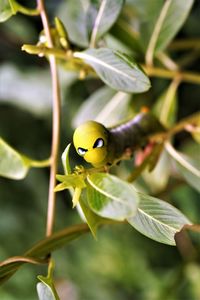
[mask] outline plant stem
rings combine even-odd
[[[176,71],[168,70],[161,68],[143,66],[144,69],[148,76],[159,77],[163,78],[167,78],[172,79],[176,77],[180,77],[181,81],[188,82],[196,84],[200,84],[200,74],[198,73],[188,72]]]
[[[200,39],[196,38],[197,39],[181,39],[173,41],[172,42],[168,47],[169,50],[175,50],[175,51],[191,49],[199,49],[200,47]]]
[[[55,214],[55,202],[56,198],[55,194],[54,189],[56,182],[57,162],[59,146],[60,121],[60,91],[58,74],[56,62],[56,58],[52,55],[49,55],[49,59],[52,81],[53,106],[52,119],[52,135],[51,158],[50,175],[49,186],[48,207],[47,216],[47,220],[46,235],[49,236],[52,234],[54,222]],[[47,39],[47,43],[49,48],[53,47],[53,43],[51,35],[50,30],[49,22],[44,3],[44,0],[37,0],[38,7],[43,25],[45,34]]]
[[[18,1],[13,0],[8,2],[10,3],[12,10],[12,11],[15,15],[18,11],[19,12],[26,15],[31,16],[35,16],[39,15],[39,11],[38,8],[34,9],[25,7],[17,2]]]

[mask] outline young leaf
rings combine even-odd
[[[96,42],[103,34],[107,32],[114,23],[118,17],[124,3],[124,0],[101,0],[99,10],[94,23],[92,32],[91,36],[91,40],[90,44],[94,47]]]
[[[109,221],[101,217],[96,214],[90,209],[86,203],[86,193],[82,193],[79,202],[81,210],[90,229],[92,233],[95,238],[97,237],[97,230],[100,225],[106,220],[107,223]]]
[[[57,174],[56,177],[57,180],[63,183],[67,186],[67,188],[73,187],[76,188],[74,187],[82,188],[86,187],[83,176],[81,174],[77,174],[61,175]]]
[[[79,58],[83,60],[88,64],[92,66],[101,79],[108,85],[112,88],[116,90],[133,93],[140,93],[146,91],[150,88],[150,82],[148,78],[135,62],[129,57],[121,52],[112,50],[107,48],[101,48],[99,49],[89,49],[85,51],[81,52],[74,52],[74,57]]]
[[[156,104],[154,106],[153,110],[155,113],[155,114],[159,119],[163,125],[167,127],[171,127],[174,123],[176,119],[177,105],[177,94],[178,82],[176,81],[172,81],[172,82],[168,88],[160,96],[156,102]]]
[[[12,8],[11,4],[12,2],[8,0],[0,0],[0,22],[3,22],[10,18],[14,13],[15,15],[15,13]]]
[[[37,291],[39,299],[40,300],[59,300],[59,298],[54,296],[54,294],[50,286],[49,285],[42,282],[38,282],[40,283],[37,283]]]
[[[87,179],[89,184],[87,188],[88,203],[90,207],[94,212],[102,217],[108,218],[121,221],[128,217],[135,215],[137,209],[138,203],[138,197],[132,185],[127,183],[128,182],[123,181],[116,177],[108,174],[100,173],[96,173],[88,176]]]
[[[90,0],[75,0],[71,1],[64,1],[62,5],[60,6],[59,15],[60,18],[63,22],[66,27],[69,38],[69,40],[79,46],[83,47],[87,47],[89,44],[88,25],[87,12],[90,4]]]
[[[71,169],[69,161],[69,153],[71,145],[71,144],[72,143],[68,144],[61,156],[63,166],[65,174],[68,175],[71,173]]]
[[[165,147],[168,152],[173,159],[175,160],[177,167],[180,172],[180,173],[189,184],[198,191],[200,192],[200,162],[195,160],[194,160],[186,155],[179,152],[174,149],[170,143],[166,143],[166,145]]]
[[[117,92],[113,90],[106,86],[101,88],[92,94],[81,106],[77,113],[75,118],[73,122],[74,127],[76,127],[87,120],[95,120],[102,123],[108,127],[114,126],[116,124],[121,122],[125,119],[127,119],[130,113],[130,101],[131,95],[123,92]]]
[[[185,224],[191,224],[189,220],[178,210],[170,204],[156,198],[151,197],[151,196],[140,193],[138,193],[139,201],[139,205],[138,210],[136,215],[127,219],[128,222],[137,230],[141,233],[150,238],[161,243],[171,245],[175,245],[174,235],[182,229]]]
[[[150,172],[147,170],[142,174],[145,181],[148,185],[151,191],[151,192],[156,193],[160,192],[164,190],[168,182],[170,175],[170,171],[169,156],[167,152],[163,150],[158,161],[154,169]]]
[[[25,158],[7,144],[1,137],[0,139],[0,176],[18,180],[23,179],[26,175],[28,171],[30,165]]]

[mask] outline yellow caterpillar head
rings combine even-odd
[[[104,166],[107,154],[108,132],[106,128],[101,124],[97,122],[93,121],[87,121],[78,127],[75,131],[73,137],[73,142],[76,150],[79,155],[83,157],[86,161],[92,164],[93,166],[98,167]]]

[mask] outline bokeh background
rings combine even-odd
[[[189,250],[182,254],[177,248],[157,243],[141,235],[128,225],[116,225],[100,229],[97,241],[89,234],[72,243],[53,254],[56,262],[55,277],[58,290],[63,295],[60,299],[81,300],[120,300],[124,299],[137,300],[200,300],[200,275],[199,256],[191,256]],[[40,18],[17,15],[6,22],[0,24],[0,135],[10,144],[21,152],[35,159],[44,159],[49,156],[51,141],[51,82],[48,63],[45,59],[29,55],[21,51],[21,46],[25,43],[36,44],[41,28]],[[0,178],[0,257],[1,261],[11,256],[20,255],[37,241],[43,238],[45,234],[47,201],[48,193],[48,169],[32,169],[24,180],[16,181]],[[78,80],[77,75],[66,71],[61,66],[60,73],[62,92],[62,105],[61,152],[71,140],[73,129],[73,120],[81,103],[103,84],[100,80],[94,79]],[[25,265],[11,279],[0,288],[0,300],[32,300],[37,299],[36,289],[37,275],[46,273],[46,267]],[[183,182],[169,190],[164,191],[158,196],[162,199],[168,201],[178,208],[195,223],[200,223],[200,196],[194,189]],[[184,83],[179,87],[177,116],[178,120],[200,109],[200,85],[188,84]],[[64,192],[58,194],[56,208],[56,229],[60,229],[69,225],[82,222],[76,210],[72,210],[69,195]],[[200,14],[200,1],[196,0],[190,15],[176,38],[200,38],[199,18]],[[152,81],[152,89],[148,96],[150,105],[168,84],[167,80],[155,78]],[[199,146],[194,151],[187,134],[179,134],[175,141],[177,148],[185,147],[198,157]],[[46,2],[51,21],[55,14],[59,16],[61,9],[65,5],[64,1],[56,1],[50,0]],[[188,65],[189,69],[200,73],[200,61],[198,57]],[[185,52],[176,52],[173,58],[177,60],[184,57]],[[196,249],[198,254],[199,237],[195,236],[194,240]],[[118,37],[117,27],[112,30],[113,37]],[[62,172],[61,162],[58,169]],[[30,5],[35,5],[31,0]]]

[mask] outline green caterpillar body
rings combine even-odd
[[[148,143],[148,137],[152,134],[165,131],[165,129],[155,116],[148,112],[142,112],[137,115],[129,121],[121,125],[108,129],[103,125],[97,122],[93,121],[88,121],[84,123],[77,128],[74,133],[73,139],[74,145],[78,154],[82,156],[86,161],[90,163],[95,167],[101,167],[115,164],[119,161],[124,157],[127,150],[131,153],[137,149],[143,146]]]

